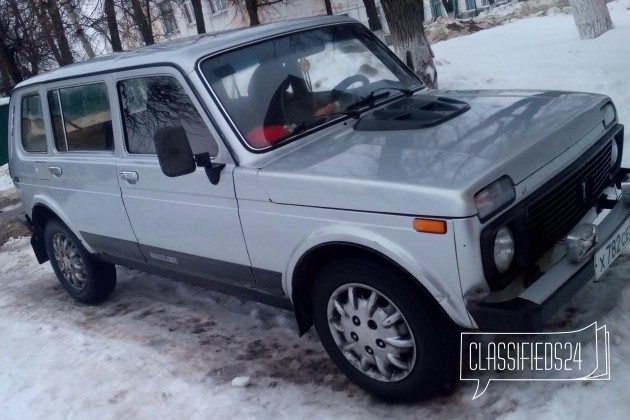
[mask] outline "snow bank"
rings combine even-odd
[[[15,188],[9,174],[8,164],[7,164],[0,166],[0,192]]]
[[[529,0],[525,2],[514,1],[491,8],[482,9],[479,15],[475,17],[456,19],[445,16],[439,18],[433,22],[427,24],[425,28],[428,39],[432,43],[476,32],[481,30],[490,28],[520,19],[533,16],[552,15],[556,15],[561,13],[570,14],[572,9],[568,5],[568,0]]]

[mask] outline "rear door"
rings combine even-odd
[[[122,201],[116,168],[116,164],[120,151],[115,142],[112,115],[112,98],[116,99],[116,93],[107,76],[97,77],[58,82],[48,87],[42,92],[48,132],[51,138],[52,151],[45,159],[45,170],[49,181],[43,195],[47,196],[46,200],[72,226],[95,251],[115,256],[121,256],[140,261],[145,260],[140,252]],[[23,124],[23,130],[27,131],[28,125]]]
[[[241,227],[233,182],[234,165],[228,151],[216,141],[218,136],[187,83],[178,71],[169,67],[119,73],[116,80],[125,146],[124,156],[117,168],[123,200],[142,251],[151,265],[245,286],[254,286],[254,281]],[[153,140],[156,131],[166,127],[183,127],[194,154],[208,152],[210,156],[227,163],[216,186],[211,184],[203,168],[199,168],[192,174],[171,178],[164,175],[158,161]]]

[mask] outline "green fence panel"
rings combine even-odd
[[[8,161],[8,123],[9,105],[7,104],[5,105],[0,105],[0,166],[6,164]]]

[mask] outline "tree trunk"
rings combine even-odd
[[[78,38],[87,54],[88,58],[93,58],[95,55],[94,51],[83,29],[80,24],[76,13],[74,9],[69,0],[61,0],[62,4],[75,33]]]
[[[374,31],[381,30],[382,28],[381,22],[380,22],[375,2],[375,0],[364,0],[364,5],[366,9],[366,13],[368,17],[368,23],[370,30]]]
[[[4,80],[5,73],[12,79],[13,85],[17,84],[23,80],[23,78],[16,61],[15,55],[8,46],[4,45],[4,38],[0,40],[0,65],[3,69],[2,73],[3,77],[3,84],[6,86],[11,86],[10,80]]]
[[[0,93],[2,93],[6,96],[9,96],[11,89],[11,79],[9,75],[8,70],[4,62],[2,57],[2,53],[0,51],[0,78],[1,82],[0,89]],[[2,47],[0,45],[0,50]]]
[[[137,25],[144,42],[147,45],[151,45],[155,43],[153,34],[151,26],[144,12],[139,0],[131,0],[132,10],[133,11],[132,16],[134,21]]]
[[[604,33],[613,27],[611,19],[605,0],[570,0],[570,4],[579,35],[581,39],[591,39],[596,38]]]
[[[58,6],[55,0],[46,0],[48,1],[42,2],[46,9],[50,18],[52,32],[51,34],[55,39],[58,45],[61,58],[58,65],[62,66],[70,64],[74,62],[72,54],[67,38],[63,22],[59,10]]]
[[[39,24],[42,28],[46,34],[52,34],[52,30],[50,22],[46,13],[44,9],[42,9],[42,2],[38,5],[35,0],[29,0],[29,3],[37,18]],[[52,36],[46,36],[45,39],[55,60],[59,63],[62,61],[62,58],[59,50],[56,45]]]
[[[250,26],[260,25],[260,21],[258,15],[258,0],[245,0],[246,9],[249,17],[250,22]]]
[[[113,52],[119,52],[123,50],[116,18],[116,12],[115,7],[114,0],[104,0],[104,10],[106,17],[112,48]]]
[[[333,15],[332,5],[331,4],[331,0],[324,0],[324,2],[326,10],[326,14],[329,15]]]
[[[22,81],[23,77],[16,60],[14,49],[9,43],[7,35],[9,31],[7,27],[4,26],[3,20],[0,20],[0,66],[2,73],[2,81],[5,89]]]
[[[201,0],[191,0],[191,2],[195,18],[197,30],[197,33],[200,34],[206,33],[205,24],[202,8]]]
[[[404,61],[405,60],[407,50],[411,52],[413,63],[415,68],[415,72],[426,85],[431,88],[437,88],[438,83],[437,76],[437,71],[433,61],[433,53],[429,43],[425,35],[421,16],[422,16],[423,5],[421,1],[415,0],[382,0],[381,2],[391,33],[392,38],[397,55]]]

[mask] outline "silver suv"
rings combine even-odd
[[[10,171],[28,214],[24,220],[32,229],[32,245],[40,264],[49,260],[60,282],[72,297],[83,303],[101,302],[113,291],[116,281],[115,264],[163,275],[294,310],[301,335],[314,324],[328,355],[353,382],[381,398],[400,401],[427,398],[452,383],[457,368],[458,331],[470,329],[486,331],[537,331],[588,280],[602,276],[630,239],[627,170],[621,168],[623,131],[610,98],[601,95],[550,91],[431,91],[366,28],[343,16],[283,22],[191,38],[94,59],[37,76],[18,85],[10,98]]]

